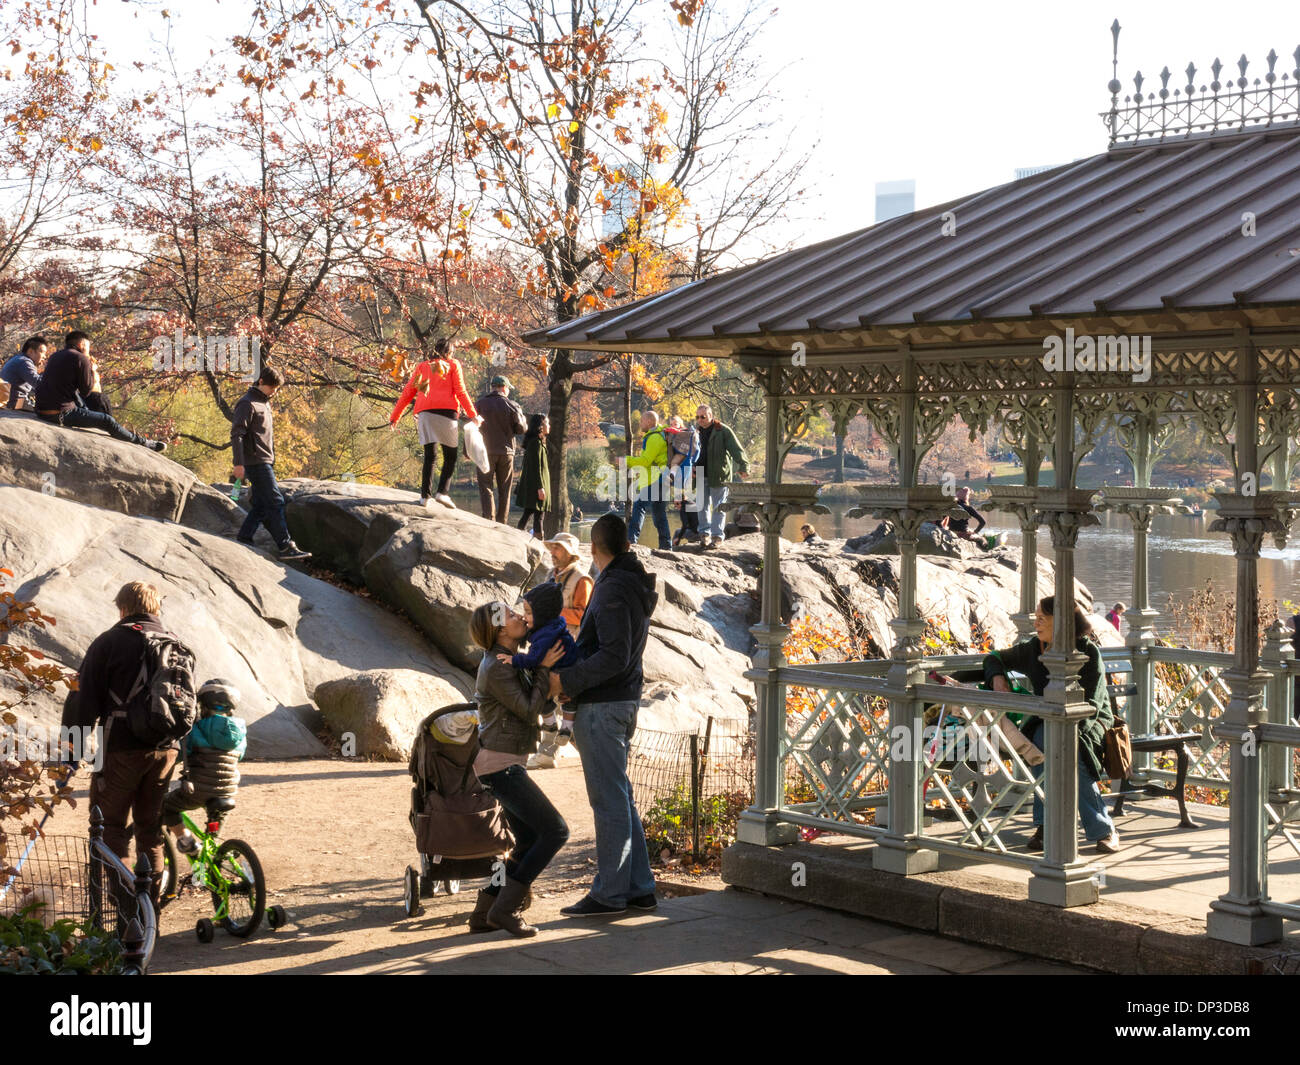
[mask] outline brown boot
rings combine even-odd
[[[525,896],[529,893],[528,885],[508,878],[486,916],[487,924],[493,928],[503,929],[518,937],[532,937],[537,935],[537,928],[526,923],[523,918]]]
[[[468,920],[468,925],[471,932],[486,932],[492,930],[492,926],[487,922],[487,914],[496,901],[497,897],[481,889],[478,893],[475,907]]]

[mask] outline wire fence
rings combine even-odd
[[[752,802],[754,791],[754,739],[747,719],[709,717],[698,730],[673,732],[638,729],[630,746],[628,772],[652,859],[689,854],[695,863],[713,858],[734,840],[737,816]]]
[[[157,913],[149,895],[148,874],[133,874],[102,840],[102,819],[91,825],[91,836],[39,835],[31,840],[19,832],[6,832],[0,867],[0,915],[14,915],[34,906],[33,915],[48,928],[62,919],[104,930],[122,944],[125,973],[145,973],[157,938]]]

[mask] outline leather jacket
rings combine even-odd
[[[532,672],[532,688],[526,687],[522,672],[497,659],[497,653],[513,654],[509,649],[498,644],[484,655],[477,671],[475,697],[480,713],[479,741],[483,749],[526,756],[537,749],[540,736],[540,717],[549,701],[549,670],[540,667]]]

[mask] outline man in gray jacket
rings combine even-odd
[[[514,438],[525,432],[527,427],[522,407],[508,398],[510,383],[504,375],[495,375],[491,381],[491,391],[477,402],[477,409],[483,420],[481,432],[489,459],[489,468],[486,473],[476,471],[481,503],[482,517],[506,524],[510,507],[510,491],[514,476]],[[493,496],[493,481],[496,488],[495,507]]]
[[[310,558],[310,554],[301,550],[290,537],[285,519],[285,499],[278,487],[274,472],[273,417],[270,400],[282,383],[282,376],[272,367],[263,365],[258,380],[238,402],[233,410],[231,430],[233,473],[236,479],[247,478],[250,488],[250,503],[247,516],[238,534],[239,542],[251,547],[259,524],[264,524],[276,543],[279,558],[283,561],[295,561]]]

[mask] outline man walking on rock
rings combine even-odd
[[[310,553],[300,550],[290,537],[285,518],[285,499],[278,487],[274,472],[273,416],[270,401],[282,383],[282,376],[272,366],[263,366],[257,381],[235,406],[231,424],[233,474],[238,480],[247,477],[250,487],[250,502],[247,516],[238,534],[239,542],[251,547],[259,525],[264,524],[274,540],[280,561],[296,561],[311,558]]]
[[[495,375],[491,381],[491,391],[478,401],[477,410],[482,419],[481,433],[488,454],[489,468],[487,472],[476,471],[483,517],[501,523],[507,523],[510,506],[510,493],[514,475],[514,438],[527,430],[527,424],[520,404],[508,399],[510,383],[504,375]],[[494,507],[493,484],[496,490]]]
[[[592,560],[599,573],[577,637],[578,663],[568,669],[551,671],[550,694],[575,702],[574,741],[581,758],[589,801],[594,815],[598,871],[585,898],[560,912],[569,917],[592,917],[618,914],[630,909],[646,912],[656,909],[655,887],[643,828],[635,804],[627,769],[630,742],[635,732],[643,681],[642,661],[651,617],[658,599],[654,578],[630,549],[625,522],[618,515],[606,514],[597,520],[591,530]]]

